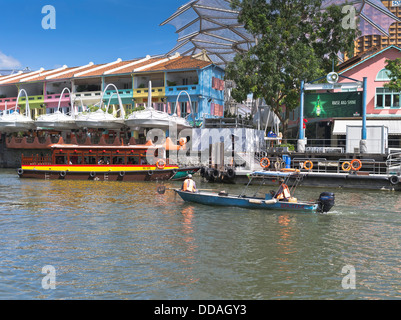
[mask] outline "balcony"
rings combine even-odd
[[[198,85],[182,85],[180,86],[172,86],[166,87],[166,97],[177,96],[180,92],[185,91],[190,95],[200,95],[200,86]]]
[[[133,89],[133,97],[136,98],[147,98],[149,93],[149,92],[148,88],[137,88]],[[153,87],[152,90],[152,98],[160,98],[165,97],[165,92],[166,92],[164,87]]]
[[[60,99],[61,95],[62,94],[48,94],[50,95],[45,95],[44,100],[45,103],[58,103]],[[61,99],[61,101],[65,102],[69,102],[70,100],[70,95],[69,93],[65,93]]]
[[[11,97],[6,98],[0,98],[0,110],[4,110],[5,108],[6,102],[7,104],[7,109],[9,110],[14,108],[16,103],[16,97]]]
[[[35,96],[28,96],[28,101],[30,106],[32,105],[43,104],[44,102],[44,96],[42,95],[37,95]],[[25,105],[26,99],[26,97],[20,97],[19,100],[18,104],[21,105]]]
[[[5,107],[5,106],[7,102],[7,109],[9,110],[15,108],[16,100],[17,102],[17,97],[9,97],[5,98],[1,98],[0,101],[0,109],[4,111]],[[29,95],[28,100],[30,107],[37,107],[44,103],[44,97],[43,95],[39,95],[37,96],[30,96]],[[20,97],[18,103],[19,106],[25,106],[26,99],[25,95],[24,97]]]
[[[123,104],[132,104],[133,94],[133,90],[131,89],[119,89],[118,92]],[[118,98],[115,90],[109,90],[107,91],[106,91],[103,97],[103,101],[105,101],[105,103],[109,103],[108,102],[111,97],[110,104],[118,104]]]
[[[101,91],[96,91],[88,92],[90,91],[86,92],[81,92],[73,93],[72,96],[72,100],[75,101],[76,99],[76,103],[79,105],[82,100],[82,102],[85,106],[94,105],[100,102],[101,97],[102,93]]]

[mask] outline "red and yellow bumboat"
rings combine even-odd
[[[33,155],[29,157],[22,155],[21,168],[17,171],[20,178],[31,178],[51,180],[59,179],[66,180],[88,180],[111,181],[156,181],[172,179],[178,172],[187,171],[196,172],[200,168],[184,168],[180,169],[178,165],[171,164],[165,159],[166,153],[164,149],[154,145],[148,144],[144,145],[122,146],[109,146],[67,145],[52,145],[52,154],[47,156]]]

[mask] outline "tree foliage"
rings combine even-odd
[[[384,83],[384,87],[394,91],[397,92],[401,92],[401,58],[398,58],[394,60],[386,60],[386,64],[387,64],[385,68],[390,79],[389,83],[385,84]]]
[[[339,6],[331,6],[325,10],[321,10],[322,0],[232,0],[232,7],[240,11],[238,21],[244,25],[246,30],[256,38],[256,44],[249,51],[236,55],[233,62],[226,67],[226,77],[236,82],[236,88],[232,93],[235,101],[245,101],[248,94],[252,93],[255,98],[263,98],[279,118],[284,127],[285,136],[290,112],[299,106],[300,84],[302,80],[310,81],[320,77],[331,69],[333,58],[336,65],[338,59],[337,52],[353,52],[354,40],[358,34],[358,30],[342,28],[342,21],[344,17]]]

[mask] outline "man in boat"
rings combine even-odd
[[[276,199],[280,201],[285,200],[287,200],[291,198],[291,196],[289,188],[284,182],[284,180],[280,179],[280,186],[275,196]]]
[[[195,193],[197,192],[196,185],[194,180],[192,180],[192,176],[190,173],[187,178],[184,182],[181,190],[185,192]]]

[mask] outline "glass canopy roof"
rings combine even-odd
[[[177,45],[166,54],[168,55],[178,52],[182,55],[195,55],[205,50],[214,63],[223,67],[232,60],[237,53],[247,51],[250,47],[254,45],[254,37],[246,31],[242,25],[238,23],[237,18],[239,12],[230,8],[230,0],[193,0],[182,6],[172,15],[166,20],[160,24],[162,26],[168,24],[173,25],[176,29],[178,36]],[[359,27],[363,35],[381,34],[387,36],[390,25],[397,21],[401,21],[386,8],[380,0],[351,0],[347,2],[354,6],[360,18],[360,22]],[[346,0],[325,0],[323,7],[326,7],[332,4],[345,4]]]

